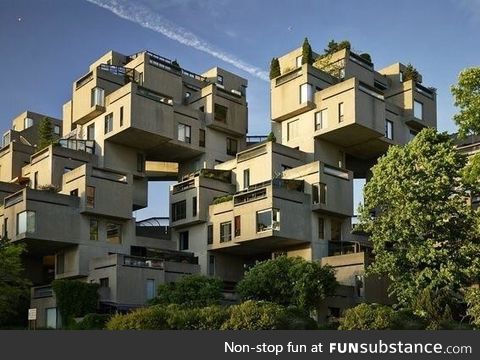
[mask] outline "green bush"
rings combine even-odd
[[[409,63],[406,67],[403,73],[403,81],[413,80],[415,82],[420,82],[420,75],[416,68],[411,64]]]
[[[225,202],[230,201],[234,198],[233,197],[232,195],[224,195],[226,196],[222,196],[214,198],[213,202],[214,206],[215,204],[219,204]]]
[[[281,71],[279,62],[278,58],[274,58],[276,57],[272,58],[270,66],[270,75],[269,73],[270,80],[271,80],[281,75]]]
[[[163,284],[158,287],[156,298],[152,300],[151,304],[178,304],[193,307],[202,307],[217,304],[223,298],[222,293],[222,288],[223,284],[221,280],[200,275],[188,275],[183,277],[175,283]]]
[[[222,330],[266,330],[285,329],[287,328],[286,319],[286,309],[282,306],[274,303],[266,302],[258,302],[249,300],[241,304],[232,306],[231,309],[231,317],[222,325]]]
[[[480,289],[476,288],[478,289],[470,289],[466,292],[465,297],[465,299],[467,303],[468,308],[467,309],[467,315],[469,315],[471,319],[471,323],[477,328],[479,328],[480,326]]]
[[[105,329],[106,324],[112,315],[108,314],[101,314],[91,313],[86,315],[81,321],[71,326],[71,330],[100,330]]]
[[[396,319],[396,313],[391,307],[375,304],[368,304],[364,303],[352,308],[348,309],[344,312],[343,317],[340,321],[340,330],[377,330],[390,329],[394,328]]]

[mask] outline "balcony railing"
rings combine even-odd
[[[371,247],[359,242],[355,241],[329,241],[328,256],[336,256],[341,255],[352,254],[362,252],[370,252]]]
[[[52,297],[53,295],[53,290],[51,285],[46,285],[48,286],[43,286],[35,287],[33,290],[33,298],[35,299]]]
[[[174,104],[173,103],[173,98],[169,96],[161,94],[143,87],[139,86],[137,88],[137,94],[158,102],[164,103],[170,105]]]
[[[93,72],[89,72],[81,78],[76,82],[76,89],[80,88],[81,87],[87,83],[91,80],[93,79]]]
[[[172,190],[172,194],[175,194],[195,187],[195,181],[196,180],[193,179],[174,185]]]
[[[247,136],[246,139],[247,144],[250,145],[257,144],[266,141],[268,138],[268,136],[258,135],[260,136],[255,136],[251,135],[253,136]]]
[[[108,72],[114,75],[121,76],[125,79],[125,82],[133,82],[137,83],[141,85],[141,81],[140,74],[136,71],[133,69],[127,68],[120,66],[113,65],[107,64],[101,64],[96,68],[107,72]]]
[[[139,257],[128,256],[124,256],[123,261],[123,265],[127,266],[136,267],[147,268],[160,269],[160,270],[164,269],[164,263],[162,260],[156,259],[150,259]]]
[[[91,140],[69,139],[60,139],[59,141],[59,145],[64,148],[69,148],[67,149],[82,151],[86,152],[90,154],[95,154],[95,141]]]
[[[149,51],[146,51],[149,57],[149,64],[158,68],[174,72],[180,73],[184,75],[200,81],[207,81],[206,77],[200,75],[190,71],[181,68],[172,60],[156,54]],[[139,56],[136,53],[134,56]]]

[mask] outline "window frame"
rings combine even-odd
[[[232,223],[231,221],[228,221],[220,223],[220,243],[228,242],[232,240]],[[228,232],[225,232],[225,229],[228,229]]]

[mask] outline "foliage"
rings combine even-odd
[[[317,309],[318,305],[328,296],[334,293],[337,283],[335,279],[334,271],[329,267],[323,267],[318,263],[314,262],[310,262],[298,257],[290,257],[282,256],[273,260],[269,260],[258,263],[247,272],[242,280],[237,284],[237,290],[243,300],[260,300],[272,302],[286,306],[293,305],[307,312]]]
[[[480,328],[480,288],[474,288],[467,291],[465,295],[465,299],[467,303],[468,308],[467,309],[467,315],[471,317],[471,322],[476,328]]]
[[[271,80],[281,75],[280,63],[279,62],[278,58],[274,58],[276,57],[272,58],[270,66],[270,75],[269,73],[270,80]]]
[[[57,300],[57,305],[61,314],[64,325],[68,328],[72,323],[74,317],[80,317],[90,313],[94,313],[97,308],[98,300],[98,284],[87,283],[77,280],[67,280],[60,279],[52,281],[52,287]]]
[[[45,149],[43,148],[47,147],[55,142],[55,139],[52,126],[52,120],[47,117],[44,117],[41,121],[39,125],[38,132],[39,139],[38,150]]]
[[[222,330],[266,330],[285,329],[286,327],[285,319],[286,313],[284,307],[278,304],[267,302],[258,302],[249,300],[238,305],[232,306],[230,318],[222,325]]]
[[[459,112],[454,115],[454,120],[459,129],[459,136],[464,137],[471,134],[480,134],[480,67],[473,67],[462,70],[459,75],[457,84],[451,87],[451,91],[453,95],[455,106],[459,107]]]
[[[231,201],[233,198],[233,196],[231,195],[224,195],[226,196],[221,196],[214,198],[213,202],[214,206],[215,204],[219,204],[225,202]]]
[[[276,142],[276,138],[273,132],[270,132],[267,137],[267,141],[269,141]]]
[[[100,330],[105,329],[107,323],[112,316],[109,314],[103,314],[89,313],[79,322],[71,325],[71,330]]]
[[[327,55],[330,55],[336,52],[345,49],[351,50],[351,45],[349,41],[345,40],[338,42],[332,39],[327,45],[327,48],[324,49],[324,53]]]
[[[343,318],[341,320],[340,330],[377,330],[392,329],[395,323],[396,315],[395,311],[390,307],[377,304],[369,304],[363,303],[352,308],[345,310]]]
[[[20,312],[27,311],[21,305],[25,304],[25,299],[29,297],[28,290],[29,282],[23,276],[23,267],[21,257],[25,250],[24,245],[12,244],[5,235],[0,241],[0,326],[11,325],[17,321],[16,317]],[[20,314],[24,315],[25,313]]]
[[[302,45],[302,64],[313,64],[313,56],[312,49],[309,43],[308,38],[305,37],[304,41]]]
[[[427,324],[426,328],[430,330],[436,330],[448,328],[453,321],[452,310],[456,307],[457,294],[453,293],[448,289],[436,289],[424,288],[417,296],[414,300],[411,306],[413,313],[423,319]]]
[[[53,192],[55,193],[60,191],[59,187],[55,185],[51,184],[46,184],[48,185],[41,185],[37,188],[40,190],[51,192]]]
[[[391,280],[389,289],[393,297],[403,307],[415,307],[418,295],[425,289],[432,291],[447,291],[454,294],[471,282],[480,267],[478,255],[480,248],[478,229],[478,221],[474,210],[465,202],[469,194],[461,177],[461,173],[466,161],[465,156],[457,152],[450,137],[444,133],[439,134],[433,129],[424,129],[409,143],[403,147],[395,146],[391,147],[372,169],[372,176],[364,189],[364,205],[360,210],[360,229],[369,233],[376,259],[367,270],[367,274],[385,275]]]
[[[409,63],[403,72],[403,82],[410,81],[408,80],[412,80],[415,82],[420,82],[420,75],[419,73],[413,65]]]
[[[173,69],[179,71],[181,70],[181,68],[176,58],[175,60],[173,60],[171,64]]]
[[[363,53],[359,55],[359,56],[365,60],[370,63],[372,63],[372,59],[370,54],[368,53]]]
[[[183,277],[178,281],[173,283],[161,284],[158,288],[157,297],[151,302],[155,304],[177,304],[194,307],[198,307],[207,306],[220,303],[219,302],[222,298],[222,288],[223,284],[221,280],[200,275],[188,275]]]

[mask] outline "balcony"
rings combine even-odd
[[[95,154],[95,141],[93,140],[88,140],[68,139],[60,139],[59,141],[59,145],[64,148],[73,150],[82,151],[83,151],[90,154]]]
[[[41,286],[33,287],[32,290],[32,296],[31,294],[32,299],[50,298],[54,296],[53,290],[51,285],[44,285],[46,286]]]

